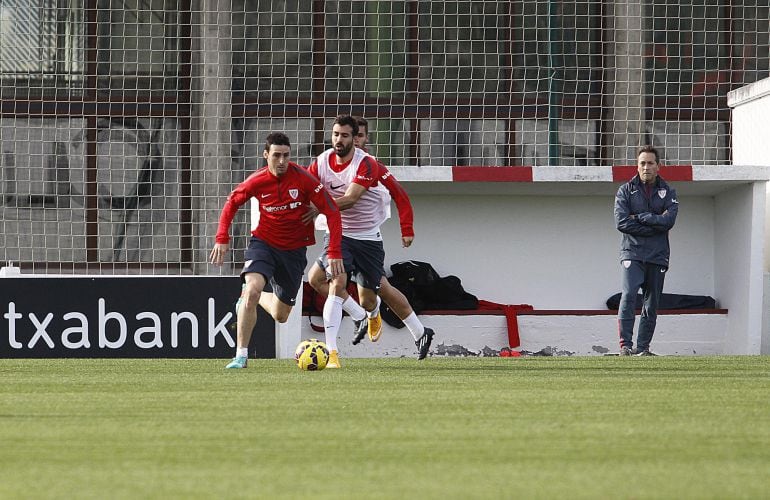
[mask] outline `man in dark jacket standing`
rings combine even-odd
[[[638,174],[618,189],[615,199],[614,215],[617,229],[622,233],[621,253],[622,291],[618,315],[618,323],[620,342],[620,356],[628,356],[634,354],[641,356],[653,355],[649,349],[656,325],[658,305],[669,264],[670,249],[668,233],[675,223],[678,212],[678,203],[675,191],[658,175],[659,165],[659,155],[654,147],[648,145],[640,148],[637,153]],[[640,288],[643,292],[643,304],[637,338],[637,349],[633,348],[634,311],[637,294]]]

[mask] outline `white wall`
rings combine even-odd
[[[526,353],[535,353],[560,356],[582,356],[618,354],[617,318],[613,315],[581,316],[519,315],[518,320],[521,345],[516,349]],[[426,326],[433,328],[436,333],[431,348],[432,355],[465,356],[496,356],[502,347],[508,346],[508,330],[504,316],[439,316],[425,315],[420,318]],[[654,352],[661,355],[716,355],[724,353],[724,339],[729,318],[723,314],[659,315],[652,347]],[[344,358],[391,357],[416,357],[417,351],[411,335],[406,328],[396,329],[386,325],[379,341],[373,344],[366,339],[354,347],[351,342],[353,335],[351,320],[344,319],[338,335],[338,348],[344,364]],[[313,331],[305,318],[301,333],[302,338],[324,338],[324,334]],[[293,339],[286,351],[294,349],[299,340]],[[314,324],[321,325],[321,317],[314,317]],[[285,338],[277,338],[280,343]]]
[[[763,166],[770,165],[770,145],[767,122],[767,118],[770,114],[770,77],[729,92],[728,105],[732,108],[732,139],[733,163],[737,165],[750,165]],[[762,286],[763,292],[759,295],[764,298],[759,305],[761,313],[765,318],[759,334],[753,333],[749,342],[753,346],[756,342],[759,346],[758,352],[770,355],[770,316],[766,310],[770,300],[770,245],[767,244],[765,235],[770,233],[770,184],[768,183],[764,195],[765,200],[763,209],[759,214],[764,221],[764,234],[759,242],[754,243],[759,246],[762,260],[763,284],[756,283],[758,277],[752,276],[752,287]]]
[[[763,290],[761,267],[764,238],[764,231],[761,225],[745,224],[747,220],[761,220],[764,213],[765,183],[758,183],[750,185],[741,185],[728,190],[716,198],[716,226],[718,236],[714,242],[717,259],[717,270],[716,286],[723,297],[722,305],[730,310],[730,324],[726,341],[727,352],[739,354],[751,353],[760,354],[762,324]]]
[[[768,165],[770,161],[768,154],[770,150],[766,122],[770,112],[770,77],[743,87],[735,91],[730,92],[728,96],[728,103],[732,108],[732,131],[733,163],[737,165]]]
[[[549,196],[413,195],[412,200],[415,212],[415,243],[408,249],[400,248],[400,233],[396,213],[383,227],[386,249],[386,272],[394,262],[412,259],[431,263],[441,276],[454,274],[461,279],[466,290],[482,299],[511,304],[527,303],[541,309],[606,309],[605,300],[620,290],[619,253],[621,235],[614,227],[613,209],[615,186],[608,186],[606,196]],[[678,221],[671,233],[672,261],[665,287],[665,292],[714,296],[714,198],[705,196],[681,197]],[[308,250],[309,261],[321,253],[318,246]]]
[[[612,182],[611,170],[600,167],[542,167],[532,173],[533,182],[453,182],[453,171],[443,167],[403,168],[398,172],[414,204],[416,239],[411,249],[401,249],[397,216],[383,226],[386,251],[386,270],[395,262],[412,259],[430,262],[441,275],[457,275],[467,290],[481,299],[508,304],[528,303],[539,309],[606,309],[605,299],[620,291],[619,250],[621,235],[614,227],[613,202],[619,182]],[[751,354],[767,353],[769,333],[763,330],[764,286],[762,268],[765,245],[765,195],[770,168],[745,166],[692,166],[692,181],[673,182],[680,202],[679,218],[670,234],[672,254],[664,292],[715,297],[718,307],[729,309],[729,315],[705,315],[701,318],[667,316],[660,321],[661,350],[671,354],[722,353]],[[612,315],[594,319],[572,315],[554,323],[553,319],[531,317],[522,323],[522,350],[546,342],[557,342],[568,351],[576,354],[608,349],[617,335]],[[467,331],[479,333],[483,322],[496,322],[489,332],[498,348],[506,342],[503,319],[478,316],[453,317],[448,320],[425,315],[425,324],[444,321],[443,330],[455,329],[458,339]],[[376,350],[380,355],[402,355],[412,349],[407,342],[401,351]],[[311,261],[320,253],[320,244],[308,250]],[[591,344],[600,337],[602,344]]]
[[[757,165],[761,166],[770,164],[770,145],[766,121],[770,113],[770,79],[766,79],[731,93],[731,100],[730,105],[734,107],[732,112],[733,118],[733,133],[732,137],[733,153],[733,163],[737,165]],[[764,251],[764,272],[770,272],[770,245],[766,245]],[[770,235],[770,203],[768,203],[764,219],[766,233]],[[770,198],[770,190],[765,197]]]

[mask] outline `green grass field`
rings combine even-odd
[[[768,498],[770,494],[770,356],[629,358],[605,357],[415,359],[344,359],[344,369],[302,373],[289,360],[258,360],[242,371],[224,371],[225,360],[0,360],[0,498],[538,498]]]

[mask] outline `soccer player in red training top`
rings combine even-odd
[[[410,244],[413,237],[411,206],[405,192],[392,177],[383,164],[361,149],[355,148],[354,139],[358,132],[358,124],[355,118],[348,115],[339,115],[334,123],[332,133],[332,148],[321,154],[309,167],[310,172],[317,176],[334,197],[342,213],[343,236],[342,247],[345,268],[354,274],[359,290],[360,306],[346,293],[347,275],[330,278],[324,271],[326,264],[322,255],[309,271],[310,282],[321,294],[328,293],[323,313],[326,342],[331,350],[330,363],[327,367],[340,368],[336,342],[343,310],[349,313],[356,324],[357,337],[361,340],[364,315],[361,306],[368,312],[367,330],[371,341],[376,342],[381,334],[382,322],[379,309],[380,301],[378,294],[381,281],[384,276],[384,249],[379,226],[388,218],[391,197],[385,183],[390,186],[401,215],[402,233]],[[425,359],[434,333],[429,329],[423,329],[421,336],[416,339],[420,359]]]
[[[229,228],[238,209],[250,198],[255,197],[259,200],[260,219],[258,227],[254,230],[245,254],[245,264],[240,275],[245,284],[241,297],[242,301],[237,318],[237,348],[235,356],[226,368],[243,368],[247,366],[248,346],[257,318],[257,304],[261,305],[278,322],[285,323],[295,302],[307,262],[306,247],[315,243],[313,225],[304,222],[303,217],[312,203],[327,218],[329,229],[328,260],[330,274],[335,277],[344,274],[341,247],[341,219],[337,205],[320,183],[302,167],[290,161],[290,140],[284,133],[272,133],[267,136],[263,155],[268,165],[258,170],[235,188],[229,196],[221,213],[215,244],[210,254],[211,264],[221,265],[229,248]],[[272,293],[265,289],[269,283]]]

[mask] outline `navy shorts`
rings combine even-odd
[[[385,252],[382,241],[360,240],[343,236],[341,245],[345,269],[356,283],[375,292],[379,290],[381,278],[385,276],[384,265]],[[328,232],[324,238],[324,251],[319,257],[317,261],[324,271],[328,266],[327,254],[329,243],[329,237]]]
[[[255,237],[251,237],[248,247],[245,252],[245,263],[241,275],[243,280],[246,273],[259,273],[266,279],[265,291],[272,291],[283,302],[291,306],[295,305],[297,293],[302,283],[302,279],[307,262],[306,253],[306,247],[292,250],[283,250],[272,247],[264,241]]]

